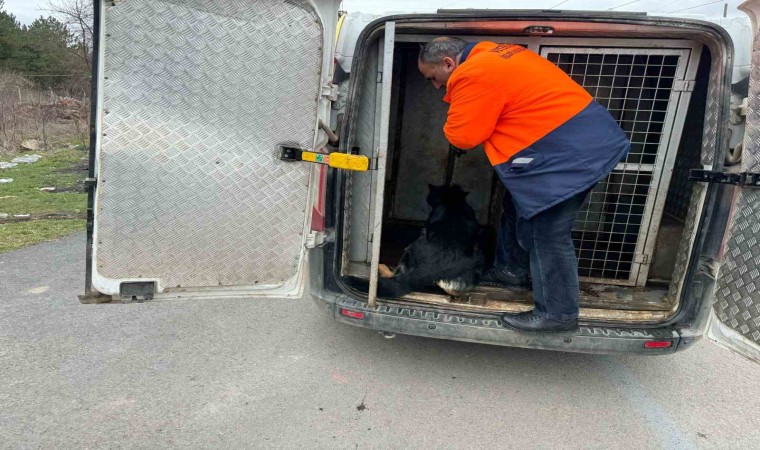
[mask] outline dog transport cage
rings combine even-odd
[[[584,281],[641,286],[645,285],[664,209],[665,202],[698,64],[699,50],[691,48],[662,49],[610,47],[605,48],[563,47],[541,47],[541,54],[566,72],[612,113],[631,141],[631,149],[625,161],[620,163],[612,173],[595,187],[580,212],[573,231],[579,262],[579,273]]]

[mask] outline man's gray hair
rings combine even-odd
[[[458,38],[448,37],[440,37],[429,42],[422,47],[419,54],[419,61],[423,63],[434,64],[440,64],[444,57],[448,57],[455,59],[458,54],[462,52],[467,44],[468,43]]]

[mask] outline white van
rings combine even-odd
[[[91,160],[86,292],[83,302],[274,296],[288,298],[311,297],[322,310],[343,323],[384,331],[502,345],[581,352],[663,354],[685,349],[704,334],[715,301],[723,335],[750,345],[760,342],[755,261],[760,256],[760,202],[751,184],[760,184],[753,165],[760,152],[754,137],[752,100],[742,161],[726,174],[723,161],[738,162],[742,141],[729,131],[743,123],[743,106],[731,107],[731,97],[747,98],[748,80],[732,83],[733,47],[726,30],[709,22],[626,13],[559,11],[451,11],[382,17],[368,24],[342,23],[344,29],[361,29],[361,35],[344,37],[334,55],[339,2],[318,0],[260,1],[96,1],[97,32]],[[633,142],[629,157],[593,190],[574,227],[581,280],[581,328],[576,334],[523,334],[501,326],[499,314],[531,309],[531,294],[484,287],[456,298],[432,287],[392,301],[352,290],[340,281],[347,275],[367,278],[374,287],[380,264],[394,265],[406,245],[417,236],[428,213],[425,202],[428,183],[454,182],[466,188],[485,235],[495,233],[503,190],[481,150],[456,157],[441,132],[447,111],[442,95],[418,74],[416,62],[420,44],[442,35],[523,45],[557,64],[607,107]],[[369,171],[334,169],[358,162],[368,162]]]

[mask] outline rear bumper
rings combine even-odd
[[[386,332],[505,346],[572,352],[604,354],[633,354],[656,355],[669,354],[679,350],[680,334],[671,327],[652,329],[635,329],[581,326],[579,332],[555,334],[531,334],[517,332],[503,326],[496,315],[463,314],[419,307],[402,306],[382,303],[370,310],[365,303],[342,294],[336,294],[315,288],[308,293],[315,303],[330,316],[340,322],[355,326]],[[645,348],[645,341],[671,341],[671,346],[664,348]],[[361,319],[349,317],[342,314],[342,309],[364,315]]]
[[[575,333],[521,333],[505,327],[497,314],[466,313],[424,306],[379,301],[377,307],[369,308],[365,302],[343,293],[338,293],[325,288],[326,276],[332,277],[331,267],[326,269],[325,261],[330,261],[333,256],[331,247],[313,249],[310,253],[310,261],[305,295],[311,297],[319,309],[335,320],[350,325],[385,332],[504,346],[581,353],[663,355],[686,349],[701,338],[704,332],[703,320],[698,320],[691,327],[681,328],[672,325],[655,328],[630,328],[606,326],[583,326]],[[645,343],[649,341],[669,341],[670,345],[664,348],[646,348]],[[362,319],[347,316],[341,313],[343,309],[356,313],[361,313]]]

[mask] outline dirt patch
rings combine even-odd
[[[85,193],[86,191],[83,183],[79,184],[75,186],[59,187],[56,186],[54,191],[49,192],[50,194],[73,193]]]
[[[59,173],[78,173],[87,174],[89,169],[87,162],[82,162],[74,165],[70,167],[56,169],[52,172]]]
[[[77,180],[74,185],[49,186],[55,189],[51,191],[45,191],[49,194],[74,193],[86,193],[86,190],[83,178],[82,180]]]
[[[87,217],[85,213],[55,212],[57,213],[36,214],[11,215],[0,219],[0,224],[26,222],[37,220],[47,220],[51,219],[64,220],[83,220]]]

